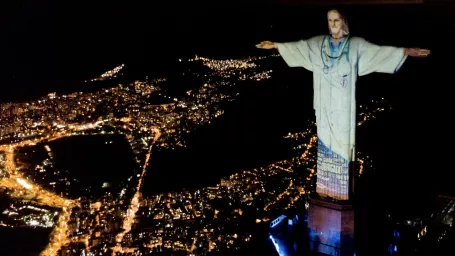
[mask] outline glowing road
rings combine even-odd
[[[131,228],[135,218],[136,214],[139,209],[140,205],[139,196],[140,198],[140,190],[142,183],[143,178],[146,172],[153,147],[159,138],[160,138],[161,134],[160,130],[156,128],[151,128],[155,133],[154,138],[148,151],[146,157],[142,170],[142,172],[139,178],[138,183],[136,187],[136,191],[132,199],[125,218],[123,222],[123,232],[119,233],[116,238],[117,245],[112,248],[113,254],[114,256],[116,252],[129,252],[133,248],[122,248],[121,244],[123,240],[124,235],[131,231]]]
[[[59,217],[54,229],[51,235],[51,238],[49,243],[45,249],[41,252],[40,256],[50,256],[57,255],[61,247],[70,243],[70,240],[67,235],[68,228],[67,223],[69,221],[70,217],[70,211],[66,208],[68,207],[63,207],[62,212]]]
[[[38,201],[36,203],[63,209],[51,235],[50,242],[41,255],[46,256],[56,255],[62,246],[69,244],[71,242],[67,235],[68,229],[67,221],[69,221],[71,209],[76,206],[79,206],[79,202],[75,200],[66,199],[59,196],[44,189],[28,180],[18,171],[14,157],[14,153],[17,148],[33,145],[43,141],[53,141],[65,137],[72,136],[74,131],[81,131],[97,128],[102,121],[93,124],[71,125],[60,126],[68,129],[65,131],[54,132],[36,139],[30,140],[26,140],[6,145],[0,145],[0,151],[3,151],[5,155],[4,168],[8,175],[7,177],[0,180],[0,186],[12,190],[12,197],[19,198],[31,197]],[[117,245],[111,249],[115,252],[131,252],[136,248],[122,248],[121,243],[125,234],[130,232],[136,213],[139,208],[140,189],[146,172],[154,144],[161,137],[161,131],[155,127],[151,127],[155,135],[146,155],[145,161],[142,170],[135,192],[123,223],[123,231],[116,236]],[[95,208],[100,208],[101,204],[99,202],[91,204]],[[88,237],[85,237],[85,244],[88,245]]]
[[[101,122],[79,125],[65,125],[60,127],[66,128],[66,131],[54,132],[40,138],[30,140],[26,140],[6,145],[0,145],[0,151],[3,151],[5,155],[4,168],[8,175],[0,180],[0,186],[12,190],[11,196],[17,198],[33,198],[37,204],[45,205],[63,209],[53,231],[48,245],[40,255],[47,256],[56,255],[62,246],[70,243],[67,234],[68,228],[67,224],[70,216],[70,209],[80,204],[77,200],[72,200],[61,197],[44,189],[28,180],[18,171],[14,157],[14,153],[17,148],[33,145],[42,141],[51,141],[72,135],[74,131],[81,131],[96,128]]]

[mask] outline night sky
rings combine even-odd
[[[254,43],[260,40],[287,40],[310,36],[325,32],[325,10],[332,5],[319,5],[315,7],[299,3],[315,2],[311,0],[260,1],[252,0],[242,1],[238,0],[209,2],[205,1],[168,1],[158,4],[148,4],[138,1],[113,2],[109,1],[50,1],[15,1],[2,9],[0,31],[2,35],[1,45],[2,67],[1,78],[6,80],[31,77],[47,79],[64,78],[68,75],[77,77],[82,65],[85,70],[110,62],[134,61],[149,62],[153,59],[156,63],[170,58],[165,54],[177,55],[197,53],[209,49],[213,52],[229,54],[238,53],[251,53]],[[413,41],[430,46],[430,35],[439,31],[444,18],[448,13],[447,9],[439,8],[447,14],[426,18],[422,11],[421,5],[409,5],[394,13],[386,10],[387,6],[375,5],[365,7],[354,5],[347,8],[354,14],[350,16],[352,30],[369,39],[373,39],[378,43],[399,43],[411,46]],[[396,40],[385,35],[396,34],[406,35]],[[390,20],[387,26],[382,25],[385,17]],[[421,23],[427,25],[425,29],[418,29]],[[417,9],[418,13],[410,15],[412,9]],[[79,72],[69,71],[75,67],[79,68]],[[390,26],[394,19],[398,24]],[[265,29],[274,24],[274,29]],[[427,23],[436,25],[430,28]],[[371,30],[380,28],[377,32]]]

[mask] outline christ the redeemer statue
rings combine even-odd
[[[280,43],[265,41],[255,46],[262,49],[277,49],[287,64],[291,67],[302,67],[313,72],[314,96],[314,106],[316,117],[318,144],[317,169],[317,187],[316,192],[323,197],[328,197],[339,200],[349,200],[349,162],[355,160],[356,101],[355,96],[357,75],[362,76],[375,72],[390,73],[396,73],[408,56],[419,57],[425,57],[429,55],[429,50],[417,48],[402,48],[390,46],[379,46],[371,43],[362,38],[350,36],[346,18],[337,10],[329,10],[327,16],[330,35],[315,36],[309,39],[294,42]]]

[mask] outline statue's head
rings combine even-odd
[[[349,30],[347,21],[346,17],[338,10],[336,9],[332,9],[328,11],[327,16],[329,31],[333,38],[340,38],[349,34]]]

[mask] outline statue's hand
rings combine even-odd
[[[405,48],[405,55],[406,55],[414,57],[426,57],[430,54],[430,50],[426,49],[414,48]]]
[[[270,41],[265,41],[261,42],[262,43],[256,45],[257,48],[264,49],[277,49],[277,45],[274,43]]]

